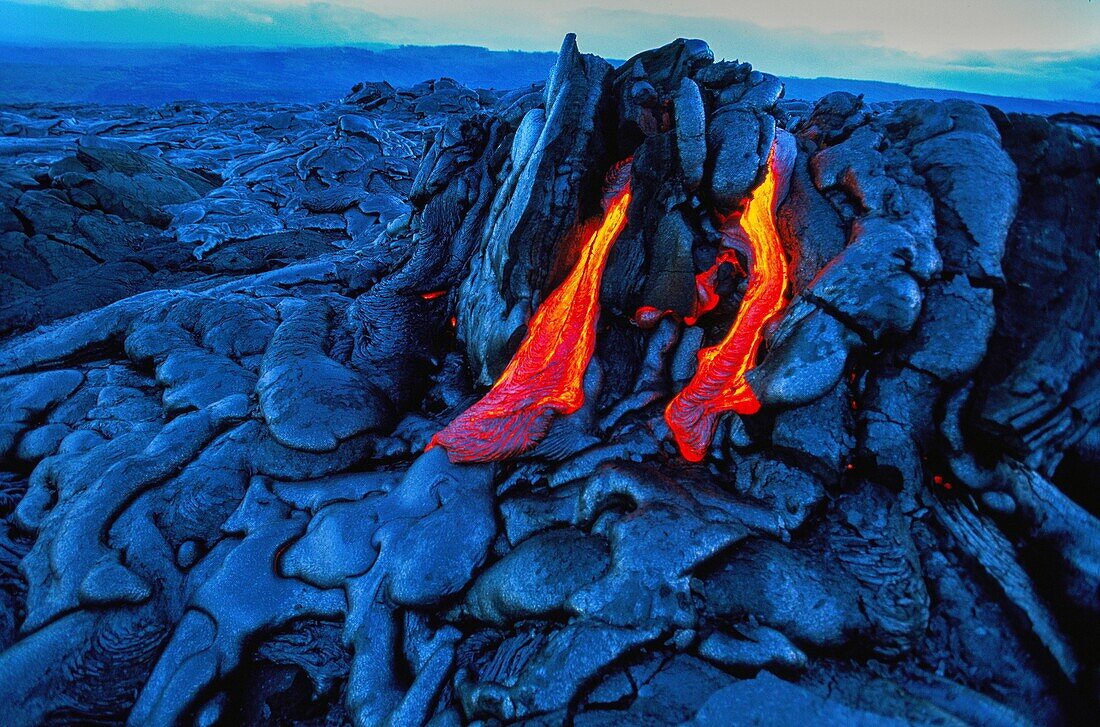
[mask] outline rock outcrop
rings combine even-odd
[[[781,81],[742,62],[716,61],[704,42],[682,39],[613,67],[568,37],[547,83],[510,92],[474,91],[444,78],[409,89],[364,83],[328,104],[5,109],[0,202],[0,692],[5,724],[685,724],[847,722],[855,724],[1068,724],[1095,712],[1098,659],[1091,645],[1100,604],[1100,503],[1090,482],[1100,458],[1099,120],[1076,116],[1026,117],[958,101],[873,104],[841,92],[808,103],[785,98]],[[575,413],[548,419],[538,442],[503,462],[455,463],[430,440],[502,375],[539,307],[574,268],[612,187],[628,174],[632,198],[599,286],[594,353],[577,375],[585,397]],[[736,224],[768,176],[773,148],[788,150],[773,220],[788,274],[744,376],[760,408],[722,416],[699,464],[685,461],[662,414],[694,375],[701,350],[720,343],[745,305],[756,262]]]

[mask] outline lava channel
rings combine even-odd
[[[795,151],[793,139],[783,135],[778,137],[769,154],[765,178],[753,192],[740,219],[724,219],[721,231],[727,238],[746,242],[750,271],[747,289],[732,327],[720,344],[699,351],[697,372],[683,390],[674,397],[665,410],[665,418],[685,459],[699,462],[707,452],[720,414],[729,411],[744,414],[755,414],[762,407],[745,376],[754,364],[763,338],[765,325],[776,316],[786,303],[785,293],[788,282],[788,263],[775,226],[775,210],[785,194]]]
[[[584,405],[583,379],[594,350],[602,275],[610,248],[625,226],[631,194],[628,179],[612,198],[599,226],[587,239],[574,266],[562,283],[545,299],[529,322],[527,334],[505,371],[484,397],[435,435],[428,446],[443,445],[451,462],[475,462],[501,460],[523,453],[539,442],[545,435],[555,414],[568,416]],[[628,165],[622,164],[611,173],[620,174]]]

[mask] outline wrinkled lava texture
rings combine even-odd
[[[0,701],[3,724],[607,725],[726,724],[1070,725],[1097,713],[1100,607],[1100,257],[1100,118],[1014,115],[962,101],[870,104],[841,92],[812,103],[786,98],[779,80],[744,63],[715,61],[704,42],[680,40],[619,65],[580,52],[570,35],[547,82],[511,92],[473,91],[445,79],[404,89],[368,82],[334,103],[0,108]]]

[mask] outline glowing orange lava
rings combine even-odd
[[[576,263],[566,278],[543,302],[529,322],[527,335],[502,375],[485,396],[434,436],[428,446],[443,445],[451,462],[493,461],[511,457],[530,449],[544,437],[555,414],[567,415],[578,410],[584,403],[583,379],[595,347],[595,331],[599,308],[599,294],[603,271],[611,246],[626,224],[627,208],[631,198],[629,182],[611,200],[600,225],[588,238]]]
[[[720,298],[716,290],[718,271],[721,266],[728,263],[733,265],[744,277],[744,273],[733,249],[725,249],[720,251],[716,257],[715,262],[709,269],[696,275],[696,302],[692,313],[684,318],[684,322],[688,325],[692,325],[703,315],[712,310],[718,305]]]
[[[690,313],[683,316],[683,322],[688,325],[694,325],[700,317],[714,309],[720,301],[720,297],[716,289],[718,280],[718,272],[721,266],[728,263],[734,266],[741,277],[746,277],[734,250],[729,248],[719,251],[712,266],[695,276],[696,295]],[[652,306],[640,306],[632,318],[635,325],[644,329],[652,328],[666,316],[672,316],[675,320],[680,318],[673,310],[661,310]]]
[[[762,339],[764,326],[783,308],[788,277],[788,264],[775,225],[775,212],[786,185],[786,169],[777,162],[775,145],[769,155],[765,178],[755,190],[739,220],[723,220],[722,233],[731,237],[740,233],[748,241],[751,268],[747,289],[736,318],[726,337],[718,345],[700,350],[697,372],[685,388],[675,396],[666,409],[665,418],[685,459],[700,462],[709,447],[720,414],[731,410],[740,414],[756,414],[761,405],[745,376],[755,362]]]

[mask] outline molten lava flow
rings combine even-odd
[[[445,447],[452,462],[499,460],[522,453],[542,439],[550,425],[554,413],[571,414],[584,404],[583,378],[595,347],[595,330],[599,309],[599,292],[604,268],[610,248],[626,223],[626,213],[631,197],[628,181],[611,200],[601,224],[588,238],[575,265],[560,286],[549,295],[529,322],[527,335],[502,375],[485,396],[433,437],[429,448],[437,444]]]
[[[742,277],[746,277],[734,250],[726,248],[720,251],[716,256],[714,264],[710,268],[695,275],[696,296],[691,311],[683,317],[683,322],[689,325],[694,325],[700,317],[714,309],[721,300],[717,291],[718,273],[721,266],[728,263],[734,266]],[[666,316],[671,316],[676,320],[679,316],[672,310],[661,310],[652,306],[640,306],[632,318],[633,323],[642,329],[649,329],[655,326]]]
[[[688,325],[694,325],[698,318],[712,310],[718,305],[720,298],[716,289],[719,268],[726,263],[731,264],[744,275],[734,250],[730,249],[724,249],[718,253],[714,264],[707,270],[696,275],[696,302],[691,314],[684,317],[684,322]]]
[[[718,345],[700,351],[697,372],[687,386],[670,402],[665,412],[665,419],[674,435],[683,456],[690,461],[700,461],[707,451],[720,414],[731,410],[741,414],[751,414],[760,410],[760,403],[744,376],[754,363],[763,337],[763,327],[783,308],[788,277],[786,258],[775,226],[775,211],[785,180],[773,147],[769,156],[765,178],[753,193],[740,220],[723,220],[723,234],[733,238],[739,231],[748,242],[751,269],[746,293],[730,331]]]

